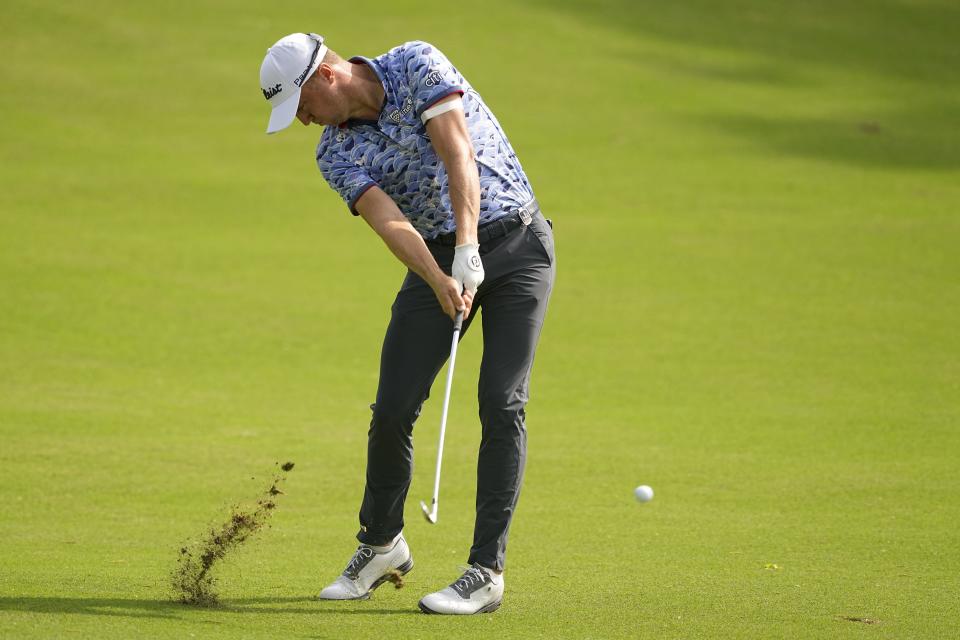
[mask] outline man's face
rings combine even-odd
[[[328,65],[322,63],[315,73],[301,88],[298,110],[296,116],[305,127],[315,123],[321,125],[337,125],[348,120],[349,112],[345,98],[339,90],[340,85],[334,69]]]

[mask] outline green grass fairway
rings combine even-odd
[[[405,0],[355,3],[6,0],[0,6],[0,532],[0,637],[7,638],[957,638],[960,628],[960,8],[956,0],[782,1],[528,0],[433,4]],[[456,578],[473,534],[480,328],[461,345],[448,427],[439,525],[425,524],[417,503],[431,494],[442,382],[417,425],[417,465],[407,507],[407,535],[417,563],[403,590],[383,586],[368,603],[319,603],[312,597],[340,572],[353,551],[382,332],[404,269],[325,184],[312,159],[319,127],[263,135],[269,113],[256,79],[263,52],[278,37],[298,29],[320,32],[340,54],[378,54],[405,40],[427,39],[442,49],[482,93],[504,125],[556,230],[559,276],[533,377],[526,484],[510,539],[505,606],[493,615],[455,619],[419,614],[417,599]],[[258,495],[276,462],[296,461],[271,527],[228,559],[219,574],[224,607],[204,611],[175,604],[167,583],[181,544],[221,520],[232,502]],[[642,506],[631,495],[637,484],[653,485],[657,498]]]

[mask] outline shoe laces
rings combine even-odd
[[[475,565],[467,569],[464,574],[450,586],[461,595],[466,597],[472,590],[471,587],[482,585],[489,580],[489,576],[486,571]]]
[[[375,555],[375,551],[367,545],[360,545],[352,557],[344,571],[344,575],[357,580],[359,573],[371,558]]]

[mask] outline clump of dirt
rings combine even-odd
[[[172,584],[177,600],[185,604],[206,607],[216,606],[219,602],[216,590],[216,581],[212,571],[217,562],[225,557],[228,553],[242,544],[252,535],[265,526],[276,507],[277,496],[285,494],[280,487],[286,479],[286,473],[293,469],[294,462],[287,462],[282,465],[277,463],[268,489],[252,504],[233,504],[228,520],[218,527],[213,527],[199,542],[189,543],[180,548],[177,566],[172,575]]]
[[[392,569],[388,571],[386,577],[386,581],[390,582],[394,585],[395,589],[399,589],[403,587],[405,583],[402,575],[397,569]]]
[[[877,624],[881,621],[865,617],[855,616],[849,616],[839,615],[838,618],[846,621],[866,624],[870,625]]]

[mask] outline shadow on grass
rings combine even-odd
[[[656,0],[525,0],[527,4],[574,16],[581,22],[678,45],[691,45],[691,60],[703,61],[703,53],[710,50],[741,54],[773,67],[814,66],[882,77],[898,77],[937,87],[950,86],[960,80],[959,54],[955,45],[960,29],[960,5],[952,0],[931,0],[924,2],[904,2],[900,0],[876,0],[868,4],[857,0],[808,0],[802,3],[768,2],[764,0],[735,0],[719,3],[709,0],[690,0],[680,3],[664,3]]]
[[[274,597],[231,599],[224,600],[220,606],[208,608],[193,607],[167,600],[153,600],[109,598],[58,597],[1,597],[0,602],[0,612],[10,611],[49,614],[77,614],[141,618],[156,618],[179,619],[185,614],[204,613],[225,614],[269,614],[322,615],[326,614],[369,615],[422,614],[416,609],[399,609],[367,608],[370,603],[365,603],[362,608],[347,608],[357,606],[357,603],[321,603],[312,597]],[[217,624],[213,620],[206,623]],[[300,606],[308,603],[313,606]]]
[[[767,147],[777,155],[812,157],[856,166],[953,170],[960,166],[960,98],[953,89],[960,83],[960,3],[949,0],[930,0],[926,2],[829,0],[789,3],[743,0],[720,3],[702,0],[666,4],[657,0],[524,0],[528,4],[553,13],[570,15],[581,24],[599,26],[657,46],[654,51],[613,50],[599,36],[590,46],[601,54],[629,58],[671,72],[678,86],[702,83],[712,91],[744,96],[743,108],[731,103],[727,111],[700,119],[701,123]],[[755,94],[735,94],[743,88],[767,87],[771,107],[767,115],[757,118],[750,102]],[[814,106],[804,112],[806,102]],[[778,113],[777,103],[786,108]]]
[[[877,107],[868,112],[849,112],[833,114],[828,117],[791,117],[772,114],[768,117],[759,117],[742,114],[719,114],[701,121],[705,126],[721,128],[727,132],[751,139],[757,146],[775,154],[814,158],[864,167],[921,168],[948,170],[960,167],[960,117],[949,115],[936,106],[915,105],[907,107],[885,109]],[[960,100],[956,106],[960,114]]]

